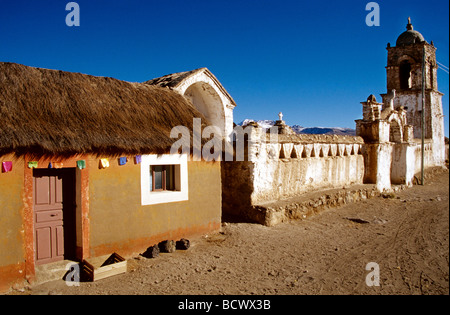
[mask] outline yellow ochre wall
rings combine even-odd
[[[94,257],[115,252],[125,256],[143,252],[148,247],[154,245],[163,240],[176,240],[219,230],[221,222],[221,178],[220,163],[206,162],[188,162],[188,176],[189,200],[155,205],[141,206],[140,164],[135,164],[133,159],[129,158],[129,162],[123,166],[119,166],[117,159],[110,159],[110,167],[105,169],[98,169],[99,159],[90,159],[89,164],[89,187],[90,255]]]
[[[23,224],[22,219],[24,183],[24,160],[15,158],[12,155],[0,156],[0,293],[16,282],[24,278],[25,274],[25,259],[23,239]],[[13,161],[13,168],[11,172],[3,173],[1,170],[1,164],[5,161]]]

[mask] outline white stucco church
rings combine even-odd
[[[257,123],[237,132],[244,132],[247,147],[245,161],[222,162],[222,196],[223,212],[261,222],[265,220],[260,212],[247,210],[272,201],[284,199],[314,191],[359,184],[374,184],[379,192],[391,191],[393,185],[411,186],[415,175],[422,169],[422,130],[424,134],[424,168],[445,165],[444,119],[442,105],[442,94],[438,90],[437,77],[436,48],[433,42],[428,43],[422,34],[415,30],[408,18],[407,30],[398,37],[395,46],[387,45],[388,61],[386,68],[387,78],[387,94],[381,94],[382,100],[379,104],[373,94],[363,103],[363,118],[356,121],[357,137],[341,136],[297,135],[285,125],[281,112],[275,126],[278,130],[278,136],[275,142]],[[206,68],[168,75],[145,83],[172,89],[183,95],[215,126],[219,128],[225,140],[232,142],[239,138],[233,128],[233,111],[237,104],[212,73]],[[426,105],[422,109],[422,94]],[[422,111],[425,123],[422,129]],[[422,93],[422,77],[425,83]]]

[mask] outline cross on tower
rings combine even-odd
[[[282,121],[283,119],[283,115],[281,111],[278,115],[279,116],[279,120]]]

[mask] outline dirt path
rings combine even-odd
[[[194,294],[402,294],[449,294],[449,175],[446,171],[428,180],[425,186],[415,186],[399,193],[393,198],[376,198],[326,211],[307,220],[281,224],[272,228],[251,224],[224,224],[221,233],[192,240],[192,247],[187,251],[178,251],[172,254],[162,254],[156,259],[129,259],[129,272],[93,283],[83,283],[78,287],[69,287],[61,280],[40,285],[16,294]],[[370,261],[379,265],[380,287],[370,287],[366,285],[366,276],[370,273],[365,268]]]

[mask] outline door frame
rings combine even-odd
[[[24,156],[24,191],[23,195],[24,205],[23,214],[25,257],[25,277],[30,283],[34,281],[35,277],[35,252],[34,219],[33,180],[33,170],[27,167],[28,161],[37,161],[39,166],[38,169],[45,169],[52,162],[62,163],[65,168],[75,168],[76,214],[76,259],[80,261],[90,257],[89,232],[89,169],[88,156],[84,155],[66,159],[50,158],[44,158],[38,159],[28,156]],[[86,160],[86,168],[81,170],[77,168],[77,160]]]

